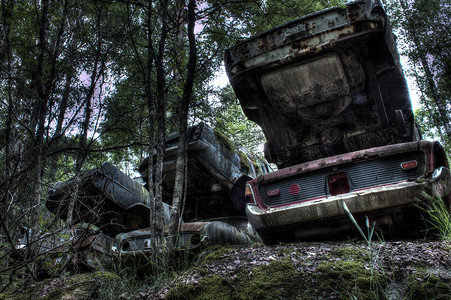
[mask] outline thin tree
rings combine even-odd
[[[418,0],[412,1],[394,0],[387,2],[387,11],[390,15],[393,25],[400,38],[400,44],[401,54],[408,58],[409,66],[407,70],[414,78],[421,95],[420,102],[422,106],[416,114],[416,118],[420,123],[425,135],[431,137],[439,135],[443,143],[448,144],[451,140],[451,130],[450,99],[451,91],[449,83],[449,62],[451,41],[449,31],[450,4],[442,1],[430,1]]]
[[[187,11],[187,32],[189,48],[189,55],[186,76],[183,88],[183,92],[178,111],[179,129],[179,142],[177,154],[176,172],[171,214],[171,222],[169,232],[171,238],[170,241],[169,249],[174,249],[177,241],[177,234],[179,230],[179,226],[182,219],[181,212],[181,208],[184,204],[184,195],[187,172],[186,174],[186,161],[187,130],[189,106],[193,95],[193,91],[197,62],[197,55],[196,40],[194,32],[196,17],[195,11],[196,7],[194,0],[189,0]]]

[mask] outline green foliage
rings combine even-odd
[[[339,0],[320,0],[316,1],[300,0],[287,0],[283,1],[271,0],[265,1],[243,1],[233,2],[225,1],[225,4],[218,4],[219,1],[208,1],[213,8],[217,5],[221,5],[222,11],[215,27],[210,29],[219,34],[214,37],[220,37],[223,41],[226,34],[236,40],[244,38],[262,32],[266,30],[328,7],[343,5],[347,1]]]
[[[386,0],[386,8],[396,33],[399,37],[398,43],[401,55],[405,56],[408,60],[407,74],[413,77],[419,92],[421,106],[416,112],[416,122],[420,125],[424,137],[439,139],[444,144],[449,157],[450,151],[451,128],[450,124],[451,88],[450,80],[451,52],[451,39],[449,33],[449,27],[451,12],[451,6],[449,1],[433,0],[435,1],[423,0],[408,1],[402,0]]]
[[[99,290],[98,299],[102,300],[113,299],[117,299],[119,295],[123,295],[126,297],[130,297],[135,294],[139,293],[140,291],[144,291],[152,286],[152,282],[149,278],[141,279],[138,278],[135,273],[128,268],[124,268],[118,275],[113,273],[109,280],[104,280],[100,282]]]
[[[249,274],[247,270],[242,272],[239,276],[244,279],[248,276],[250,281],[242,280],[237,286],[239,293],[239,299],[276,299],[295,298],[299,291],[299,282],[301,274],[297,271],[291,261],[273,261],[268,264],[256,268]]]
[[[214,130],[214,134],[217,141],[218,140],[221,145],[226,146],[224,147],[230,151],[235,151],[235,146],[225,134],[217,130]]]
[[[208,249],[204,250],[202,254],[200,254],[199,259],[202,263],[209,264],[207,263],[217,262],[221,261],[224,256],[228,254],[233,250],[219,246],[213,246]]]
[[[360,227],[350,211],[347,206],[345,202],[343,200],[342,205],[343,207],[351,221],[355,226],[356,228],[367,243],[369,247],[371,247],[372,237],[374,232],[375,226],[375,221],[370,227],[369,219],[370,218],[366,217],[366,228],[367,233],[365,234]]]
[[[98,293],[99,287],[107,286],[119,280],[120,280],[115,274],[108,272],[97,272],[90,274],[81,274],[70,277],[62,278],[54,280],[48,280],[42,281],[35,285],[29,287],[27,290],[15,293],[10,293],[0,294],[0,300],[5,300],[40,299],[44,300],[63,299],[69,299],[80,300],[96,298]]]
[[[223,275],[221,271],[215,272],[216,268],[210,268],[206,265],[195,268],[194,273],[203,277],[187,284],[178,284],[166,294],[166,299],[241,299],[245,300],[254,299],[310,299],[312,295],[319,296],[336,297],[362,299],[377,299],[382,298],[382,292],[386,284],[386,277],[378,271],[368,269],[369,255],[365,251],[346,247],[334,250],[329,259],[322,258],[317,267],[315,272],[308,275],[302,271],[304,266],[297,266],[290,260],[278,260],[249,269],[245,268],[236,270],[236,274],[231,277]]]
[[[248,149],[255,153],[259,152],[259,146],[265,142],[263,133],[258,125],[246,118],[230,85],[228,85],[220,90],[218,94],[219,102],[215,104],[215,116],[213,124],[216,129],[219,130],[228,136],[238,148]]]
[[[424,94],[419,98],[423,106],[419,108],[415,111],[415,121],[420,127],[421,132],[423,138],[430,139],[439,139],[445,151],[449,164],[451,164],[451,139],[447,136],[446,136],[440,123],[440,118],[436,107],[432,104],[428,104],[427,105],[428,101]]]
[[[371,255],[370,251],[356,248],[356,247],[349,246],[347,247],[341,247],[332,251],[331,250],[331,255],[339,257],[343,259],[350,260],[351,260],[364,263],[365,262],[369,262],[371,258],[372,255]]]
[[[451,240],[451,217],[449,208],[447,208],[442,198],[434,198],[430,197],[426,207],[420,206],[420,208],[423,212],[423,217],[428,226],[428,230],[435,232],[437,236],[440,240],[447,241]]]
[[[296,299],[298,294],[301,292],[298,284],[300,273],[296,271],[292,263],[288,261],[274,261],[266,265],[260,266],[255,268],[250,272],[247,270],[241,270],[235,279],[231,280],[219,275],[209,275],[204,277],[196,284],[178,285],[167,294],[166,299],[195,299],[199,300],[208,299],[240,299],[244,300],[257,299]]]
[[[321,262],[318,266],[318,281],[320,290],[337,292],[347,298],[351,295],[356,299],[378,299],[385,284],[385,280],[384,275],[374,270],[368,270],[361,261],[343,260],[331,262]]]
[[[321,10],[328,7],[337,6],[341,6],[347,1],[333,0],[329,1],[329,0],[312,1],[306,0],[290,0],[286,1],[268,0],[262,5],[260,11],[257,15],[254,32],[252,33],[257,33],[274,27],[304,16]]]

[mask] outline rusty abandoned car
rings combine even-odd
[[[111,249],[116,244],[114,239],[93,229],[88,226],[78,226],[74,229],[73,234],[69,234],[64,228],[57,232],[41,234],[38,241],[39,245],[37,252],[32,254],[36,257],[38,274],[36,275],[41,279],[49,277],[53,273],[63,267],[71,273],[75,273],[98,270],[110,270],[113,268],[114,260]],[[22,227],[22,235],[18,240],[15,255],[11,258],[17,261],[29,257],[30,253],[28,253],[30,245],[28,241],[32,231]]]
[[[149,214],[149,205],[150,201],[147,190],[138,182],[134,180],[107,162],[98,168],[93,169],[82,174],[80,182],[76,183],[75,178],[62,182],[56,184],[49,192],[46,204],[48,210],[64,220],[67,218],[67,208],[76,184],[79,184],[77,196],[74,209],[74,218],[75,222],[83,222],[92,224],[97,226],[106,234],[113,237],[117,234],[150,226]],[[169,215],[169,209],[167,205],[164,207],[167,219]]]
[[[448,206],[451,180],[443,150],[437,142],[419,141],[373,148],[330,157],[292,166],[260,177],[249,182],[247,187],[249,203],[247,207],[248,219],[265,242],[297,240],[339,239],[358,234],[348,217],[343,202],[357,219],[363,222],[368,215],[371,221],[376,221],[377,228],[385,238],[401,237],[406,238],[422,237],[424,225],[419,207],[427,198],[421,197],[424,191],[436,197],[444,197]]]
[[[177,249],[183,251],[187,251],[192,253],[196,253],[204,246],[215,244],[216,245],[249,245],[259,240],[255,232],[245,217],[237,217],[233,218],[223,218],[209,221],[189,222],[181,224],[177,238]],[[116,236],[117,249],[118,255],[126,257],[132,255],[133,257],[145,255],[151,251],[151,239],[150,230],[147,228],[120,234]],[[169,239],[169,226],[165,226],[165,238]]]
[[[227,138],[220,136],[204,123],[189,128],[189,173],[188,182],[190,191],[187,196],[185,222],[181,224],[181,231],[178,240],[180,250],[200,250],[202,245],[217,244],[247,245],[259,239],[245,217],[244,206],[244,183],[267,170],[267,165],[242,153],[233,148]],[[63,220],[67,220],[67,207],[77,184],[78,190],[74,211],[75,224],[81,222],[94,225],[100,230],[95,234],[91,233],[79,242],[84,246],[75,248],[77,263],[97,269],[101,264],[105,268],[111,268],[113,259],[145,254],[149,252],[150,221],[149,194],[142,184],[126,175],[109,163],[105,163],[100,167],[83,173],[78,182],[73,178],[55,185],[49,192],[46,205],[49,210]],[[169,203],[163,203],[164,219],[165,224],[170,224],[170,202],[172,191],[169,180],[173,177],[174,159],[173,155],[178,146],[178,135],[172,135],[167,138],[164,173],[166,179],[164,187],[164,200]],[[145,180],[146,160],[139,168]]]
[[[248,183],[246,187],[247,206],[246,210],[249,220],[265,242],[300,240],[318,240],[342,238],[357,232],[348,218],[344,203],[360,222],[367,216],[376,221],[376,227],[384,237],[421,237],[422,222],[417,205],[425,203],[421,196],[424,191],[435,197],[442,197],[449,208],[451,184],[449,168],[445,154],[439,143],[421,140],[414,122],[409,94],[386,13],[380,1],[367,0],[348,3],[345,8],[331,8],[296,20],[240,42],[226,52],[226,69],[232,86],[247,117],[261,126],[266,137],[265,158],[279,167],[278,171],[262,175]]]
[[[186,197],[180,230],[177,241],[179,249],[198,251],[202,246],[214,244],[249,245],[259,239],[256,233],[250,226],[245,214],[245,185],[247,181],[269,171],[269,166],[262,160],[254,158],[235,148],[227,138],[203,123],[188,128],[187,141],[187,168],[188,172]],[[148,228],[144,228],[115,236],[118,243],[117,252],[122,256],[141,256],[151,251],[150,232]],[[163,169],[164,177],[163,186],[164,200],[167,204],[171,204],[175,177],[176,160],[179,138],[179,134],[173,134],[167,137]],[[147,182],[149,158],[146,158],[138,168],[144,181]],[[169,237],[166,227],[165,238]]]
[[[187,156],[188,160],[187,165],[188,172],[186,201],[183,218],[184,221],[195,221],[215,218],[245,216],[245,206],[244,189],[247,181],[269,171],[268,164],[257,158],[254,158],[235,148],[225,136],[203,123],[188,128]],[[178,134],[167,136],[163,170],[164,176],[163,187],[165,203],[171,204],[175,178],[175,168],[178,143]],[[146,183],[149,157],[139,165],[139,172]]]

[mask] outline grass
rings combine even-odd
[[[441,198],[435,198],[431,196],[425,192],[420,195],[427,200],[427,206],[419,206],[423,213],[423,217],[428,226],[428,230],[435,232],[438,238],[443,241],[447,241],[451,240],[451,217],[450,212]]]
[[[367,243],[370,248],[371,246],[372,237],[374,232],[376,222],[373,222],[372,226],[370,226],[369,220],[367,216],[366,219],[367,234],[365,234],[358,224],[357,222],[348,208],[345,202],[343,200],[342,205],[348,216],[352,222],[356,227],[361,235]]]
[[[386,284],[386,282],[381,279],[386,278],[375,269],[375,255],[374,250],[372,246],[372,239],[376,223],[375,220],[370,227],[370,222],[368,217],[366,216],[365,222],[366,228],[367,233],[365,234],[358,224],[357,222],[348,208],[345,202],[343,200],[342,204],[344,209],[352,222],[358,230],[361,235],[366,242],[368,246],[369,250],[369,259],[370,267],[369,269],[370,273],[369,280],[370,292],[372,292],[374,297],[379,298],[379,291],[383,289],[380,288],[382,283]]]
[[[100,283],[98,299],[102,300],[113,299],[118,299],[120,295],[124,299],[136,299],[136,296],[141,293],[145,293],[151,289],[158,286],[164,286],[177,276],[179,271],[168,269],[155,275],[148,273],[144,275],[137,276],[137,270],[132,267],[123,267],[115,273],[114,277],[112,276],[109,281],[104,280]]]

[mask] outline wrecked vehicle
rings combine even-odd
[[[64,266],[68,272],[75,273],[90,271],[97,271],[112,270],[114,267],[114,259],[112,249],[115,244],[114,239],[98,232],[98,230],[93,230],[83,227],[77,227],[74,231],[74,235],[71,237],[64,231],[41,235],[38,240],[39,246],[36,253],[32,254],[38,264],[38,277],[42,279],[58,273]],[[18,245],[17,245],[14,259],[19,262],[26,259],[30,256],[29,252],[30,248],[29,239],[30,231],[22,227],[22,237],[18,239]]]
[[[106,161],[101,167],[84,172],[81,177],[74,209],[74,223],[82,222],[94,225],[100,229],[95,232],[87,231],[82,228],[76,229],[74,238],[49,243],[40,241],[41,247],[48,245],[49,249],[43,249],[42,253],[46,253],[46,257],[40,269],[42,273],[49,273],[50,269],[61,268],[63,263],[67,263],[71,270],[77,271],[110,270],[115,266],[115,259],[112,255],[112,250],[115,245],[114,235],[150,226],[149,194],[142,185],[125,174]],[[66,181],[58,183],[49,191],[46,203],[48,210],[63,220],[67,220],[67,209],[70,199],[73,195],[77,183],[74,177]],[[163,204],[165,222],[169,222],[170,214],[170,208],[168,204]],[[64,253],[70,253],[70,262],[63,261]]]
[[[215,211],[214,216],[239,216],[235,218],[227,218],[227,223],[223,219],[206,222],[182,223],[178,247],[182,250],[196,250],[202,245],[214,243],[240,245],[245,245],[258,238],[244,216],[244,186],[246,181],[267,170],[265,164],[259,165],[234,149],[226,138],[215,132],[205,124],[200,124],[189,129],[190,142],[188,147],[189,163],[188,192],[185,216],[191,219],[201,220],[212,215],[209,211]],[[143,186],[120,171],[109,163],[104,163],[101,167],[82,173],[73,215],[76,222],[86,222],[97,226],[106,235],[93,236],[83,241],[82,246],[77,248],[74,259],[87,266],[103,262],[102,257],[110,257],[111,249],[119,249],[120,256],[140,250],[146,252],[150,245],[148,241],[149,231],[150,222],[149,195]],[[64,220],[67,220],[67,206],[77,183],[73,177],[72,179],[56,184],[49,193],[46,205],[49,210]],[[168,136],[164,170],[164,193],[167,203],[172,199],[172,191],[171,180],[174,174],[178,135]],[[170,224],[170,204],[163,203],[165,224]],[[146,161],[140,167],[141,174],[146,175]],[[109,268],[111,264],[107,258],[105,268]],[[58,265],[57,261],[50,260],[50,265]],[[109,242],[110,237],[116,237],[115,242]],[[119,251],[114,251],[115,259]]]
[[[144,253],[149,250],[149,230],[150,222],[149,195],[143,186],[120,171],[109,163],[104,163],[101,167],[85,172],[81,176],[74,212],[75,222],[86,222],[97,226],[104,234],[90,235],[81,241],[73,256],[74,265],[93,268],[103,264],[106,269],[110,269],[112,249],[121,250],[113,252],[115,258],[122,259],[129,254],[137,252]],[[258,166],[243,155],[238,155],[230,146],[219,144],[219,134],[204,124],[200,124],[190,129],[189,153],[195,153],[189,161],[189,187],[197,187],[187,198],[193,201],[185,205],[185,211],[195,211],[187,214],[190,218],[202,218],[209,214],[201,209],[217,209],[220,216],[237,215],[244,215],[244,183],[258,174]],[[220,219],[212,221],[182,223],[178,244],[180,250],[197,251],[201,246],[214,243],[240,245],[247,245],[258,238],[244,216],[234,218]],[[64,220],[67,218],[67,207],[77,182],[73,179],[56,184],[49,193],[46,205],[49,210]],[[173,135],[168,138],[164,171],[165,179],[164,192],[167,200],[172,190],[169,180],[174,177],[173,172],[178,135]],[[170,205],[163,202],[165,225],[170,223]],[[49,266],[56,266],[61,262],[50,257]],[[240,213],[237,208],[238,203],[242,205]],[[211,202],[215,207],[209,208]],[[192,205],[198,206],[196,211]]]
[[[249,224],[248,220],[244,217],[239,218],[223,218],[214,220],[199,222],[192,222],[182,223],[177,239],[177,249],[189,253],[198,253],[202,247],[213,244],[218,245],[236,245],[247,246],[259,240],[254,230]],[[120,256],[133,257],[144,255],[145,257],[151,250],[151,242],[149,228],[143,229],[117,235],[116,239],[118,247],[116,250]],[[165,225],[165,238],[169,239],[169,227]]]
[[[331,8],[293,21],[243,41],[227,51],[225,59],[226,69],[231,84],[247,117],[261,126],[266,137],[265,156],[267,160],[281,168],[330,156],[391,144],[414,141],[420,139],[415,127],[408,89],[399,61],[395,41],[380,1],[354,1],[343,8]]]
[[[148,192],[142,185],[125,174],[106,161],[101,167],[85,172],[81,176],[80,184],[78,190],[74,211],[74,219],[76,222],[83,222],[92,224],[100,228],[102,232],[111,237],[117,236],[117,234],[150,226],[150,211],[149,206],[150,200]],[[67,218],[67,208],[76,184],[75,177],[66,181],[57,183],[49,192],[46,204],[48,210],[64,220]],[[163,204],[165,222],[169,221],[170,210],[169,205]]]
[[[442,197],[449,208],[450,202],[451,179],[446,156],[439,142],[421,141],[415,125],[407,85],[400,65],[395,43],[384,8],[379,0],[350,2],[343,8],[331,8],[309,15],[245,40],[227,51],[225,61],[230,82],[247,117],[261,126],[266,137],[265,158],[279,167],[279,171],[262,175],[248,183],[246,187],[246,212],[250,222],[265,242],[297,240],[315,240],[338,239],[357,232],[347,215],[345,205],[359,222],[367,216],[376,221],[376,226],[385,237],[415,237],[421,234],[423,222],[416,204],[423,204],[423,191],[435,197]]]
[[[268,172],[268,165],[260,160],[251,158],[243,152],[236,149],[227,137],[203,123],[188,128],[187,141],[187,193],[185,202],[183,220],[187,222],[225,217],[245,216],[244,188],[247,181],[253,179],[258,175]],[[163,169],[164,176],[163,183],[164,202],[171,204],[175,179],[175,174],[179,134],[175,133],[167,137]],[[149,157],[138,167],[145,183],[148,179],[147,171]]]
[[[102,233],[98,233],[87,237],[88,238],[83,239],[81,244],[77,247],[73,259],[73,265],[77,266],[78,269],[89,271],[96,271],[113,270],[115,265],[115,259],[112,252],[113,247],[116,243],[115,239],[112,238]]]
[[[112,251],[115,244],[115,240],[107,235],[98,232],[96,233],[90,233],[86,234],[82,233],[74,239],[74,243],[70,242],[70,241],[56,248],[51,252],[47,253],[44,264],[43,270],[49,271],[52,268],[57,268],[62,266],[64,256],[60,253],[68,253],[69,256],[70,260],[67,265],[70,272],[75,273],[97,271],[113,270],[115,265],[115,258]],[[72,247],[69,252],[67,252],[67,245]]]

